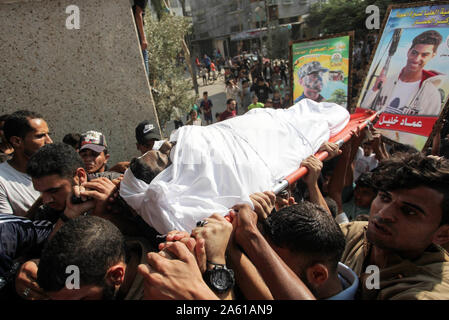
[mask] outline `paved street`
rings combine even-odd
[[[202,86],[202,78],[198,78],[199,91],[200,99],[202,99],[203,93],[205,91],[207,91],[210,99],[212,100],[213,106],[212,113],[213,111],[214,123],[215,121],[215,113],[219,112],[223,112],[226,108],[226,103],[225,84],[223,80],[218,80],[213,83],[214,84]]]
[[[213,106],[212,110],[213,116],[213,122],[216,123],[215,115],[218,111],[220,113],[226,110],[226,103],[225,84],[223,80],[217,80],[212,84],[207,85],[203,85],[202,78],[198,78],[199,92],[200,99],[198,101],[198,107],[204,91],[207,91],[210,99],[212,100]],[[167,131],[170,132],[174,129],[174,125],[171,121],[167,126]],[[183,120],[184,124],[187,120],[187,117],[185,115]],[[204,123],[204,118],[202,115],[203,125]],[[190,78],[190,74],[188,77]]]

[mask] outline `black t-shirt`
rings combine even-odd
[[[272,93],[272,89],[271,88],[266,86],[267,85],[260,86],[256,84],[257,85],[253,85],[250,90],[255,92],[255,93],[258,98],[259,102],[265,103],[268,98],[269,98],[269,94]]]

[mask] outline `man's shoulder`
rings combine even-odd
[[[15,168],[11,167],[7,161],[3,161],[5,162],[0,163],[0,173],[7,171],[12,171],[10,170]]]
[[[348,223],[344,224],[341,224],[340,227],[343,233],[347,239],[358,238],[364,237],[363,236],[365,231],[366,231],[368,224],[368,222],[364,221],[355,221],[353,222]]]
[[[356,274],[360,276],[363,271],[363,265],[367,254],[367,250],[368,244],[366,239],[365,232],[367,229],[367,221],[353,221],[355,222],[344,223],[339,225],[345,237],[346,243],[345,249],[342,255],[341,262],[351,268]]]
[[[434,250],[425,252],[420,258],[415,261],[411,262],[407,260],[396,266],[381,271],[381,289],[379,293],[378,299],[401,300],[449,300],[449,255],[445,250],[439,247],[434,247]]]
[[[6,161],[2,163],[0,163],[0,181],[4,183],[18,183],[16,182],[22,183],[29,180],[31,183],[31,177],[30,177],[25,173],[19,172]]]

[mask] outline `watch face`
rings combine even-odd
[[[210,281],[217,290],[221,291],[225,291],[232,287],[234,283],[233,271],[228,269],[214,269],[210,277]]]

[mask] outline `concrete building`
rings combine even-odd
[[[193,37],[192,42],[194,54],[199,55],[206,53],[210,56],[216,48],[226,56],[233,56],[242,51],[252,51],[261,49],[269,40],[267,28],[268,23],[271,27],[270,32],[273,34],[283,28],[289,29],[289,40],[301,39],[309,35],[303,23],[309,11],[311,5],[321,0],[228,0],[224,1],[216,0],[191,0],[191,4],[193,27]]]

